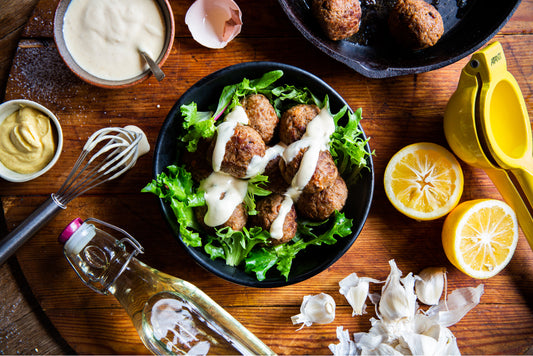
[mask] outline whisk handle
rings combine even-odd
[[[36,233],[64,208],[59,205],[51,196],[18,226],[6,236],[0,240],[0,266],[4,264],[11,255],[31,237]]]

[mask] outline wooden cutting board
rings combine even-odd
[[[61,335],[76,352],[84,354],[147,354],[125,312],[113,297],[97,295],[82,284],[65,260],[56,237],[73,218],[99,218],[127,230],[144,245],[146,253],[139,258],[153,267],[196,284],[279,354],[329,354],[328,345],[338,342],[335,331],[338,325],[352,332],[368,331],[374,312],[370,306],[367,315],[352,317],[350,307],[339,291],[338,282],[351,273],[384,280],[389,272],[388,261],[393,258],[404,273],[417,272],[428,266],[445,266],[448,271],[448,291],[484,283],[485,290],[481,303],[451,328],[463,354],[520,354],[533,351],[533,254],[522,234],[513,260],[503,272],[488,280],[475,280],[464,275],[448,263],[439,240],[443,219],[427,222],[416,222],[398,213],[387,200],[382,187],[383,172],[387,162],[397,150],[413,142],[428,141],[447,146],[442,127],[442,117],[446,103],[456,87],[460,72],[468,59],[429,73],[379,80],[365,78],[326,56],[306,42],[289,22],[276,1],[239,1],[245,20],[242,34],[223,50],[208,50],[193,41],[183,22],[184,15],[191,1],[171,1],[177,25],[173,50],[163,68],[168,76],[159,84],[153,77],[133,88],[110,91],[93,87],[77,79],[61,61],[52,38],[52,20],[57,0],[42,0],[30,18],[14,59],[5,95],[6,99],[24,98],[38,101],[57,114],[63,128],[65,143],[60,161],[44,176],[27,183],[0,183],[0,193],[9,230],[16,226],[61,185],[89,135],[101,127],[135,124],[144,130],[153,149],[161,125],[174,102],[192,85],[207,74],[232,64],[248,61],[276,61],[298,66],[322,78],[343,96],[353,109],[363,107],[363,127],[375,152],[374,160],[376,181],[373,205],[364,229],[348,253],[324,272],[302,283],[268,290],[238,286],[213,276],[198,266],[178,245],[162,217],[156,197],[139,192],[151,179],[152,151],[138,161],[134,169],[122,178],[99,187],[78,198],[18,251],[17,257],[27,281],[41,306]],[[496,38],[504,46],[509,68],[521,86],[531,118],[533,107],[533,56],[533,0],[526,0]],[[307,327],[297,331],[289,318],[298,313],[304,295],[329,293],[337,302],[336,319],[330,324]],[[465,185],[462,200],[500,197],[492,183],[481,170],[464,165]]]

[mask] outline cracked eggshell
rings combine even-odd
[[[195,41],[206,47],[216,49],[223,48],[240,33],[242,25],[242,12],[236,3],[232,0],[196,0],[190,7],[187,12],[185,17],[185,21]]]

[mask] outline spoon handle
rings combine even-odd
[[[158,81],[162,81],[165,76],[164,72],[161,69],[147,53],[141,50],[139,50],[139,52],[143,58],[147,63],[149,66],[151,71],[154,75]]]

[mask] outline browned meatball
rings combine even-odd
[[[274,193],[256,202],[258,207],[256,207],[258,214],[250,218],[253,225],[262,227],[265,231],[270,231],[272,225],[274,221],[278,216],[282,205],[282,203],[285,198],[283,195]],[[291,208],[285,218],[283,225],[283,235],[280,239],[270,238],[269,242],[274,245],[285,243],[289,241],[295,236],[297,229],[296,214],[296,210],[293,204],[291,204]]]
[[[322,190],[332,185],[338,175],[338,171],[334,161],[329,151],[321,151],[319,155],[315,170],[310,180],[304,188],[302,192],[309,193],[314,193]],[[287,163],[282,159],[280,162],[280,170],[285,180],[290,183],[298,171],[305,152],[308,148],[304,148],[298,153],[294,159]]]
[[[261,136],[265,143],[267,143],[272,140],[277,124],[278,126],[279,119],[274,108],[269,101],[267,97],[261,94],[256,94],[245,97],[241,102],[241,103],[245,110],[249,120],[249,125],[257,131]]]
[[[290,184],[286,182],[281,173],[279,163],[281,159],[281,155],[277,155],[274,159],[270,160],[265,169],[263,174],[268,176],[268,182],[264,188],[272,192],[277,193],[283,194],[289,188]]]
[[[226,144],[224,157],[221,164],[220,171],[231,175],[237,178],[241,178],[245,177],[248,166],[253,157],[257,155],[263,157],[265,153],[266,146],[263,140],[257,131],[251,127],[238,124],[235,129],[233,134]],[[211,154],[207,156],[210,162],[212,159],[212,154],[215,143],[213,142],[210,149]]]
[[[225,223],[221,225],[215,228],[231,227],[234,231],[241,231],[246,224],[248,219],[248,214],[245,205],[241,202],[234,210],[232,214],[229,218]],[[208,209],[206,205],[202,206],[194,209],[195,215],[198,222],[206,229],[214,233],[213,227],[207,226],[204,221],[204,218],[206,214]]]
[[[319,114],[320,110],[316,105],[303,104],[299,104],[292,107],[284,112],[280,120],[280,141],[288,145],[302,138],[305,133],[307,125],[314,118]]]
[[[341,40],[349,37],[358,32],[361,20],[361,8],[359,0],[313,0],[312,7],[313,14],[314,14],[323,30],[331,40]]]
[[[197,183],[208,177],[212,172],[212,168],[207,159],[209,144],[211,143],[207,140],[201,140],[198,144],[196,152],[190,152],[185,148],[181,156],[181,160],[185,165],[187,171],[191,172],[193,178]]]
[[[442,17],[435,7],[423,0],[399,0],[389,15],[388,23],[390,31],[394,38],[402,45],[412,49],[421,49],[435,45],[442,35],[444,30]]]
[[[299,215],[314,220],[321,221],[332,215],[335,210],[340,211],[344,206],[347,198],[348,192],[347,186],[341,176],[339,175],[333,184],[327,188],[319,192],[311,194],[302,194],[296,203],[296,208]]]

